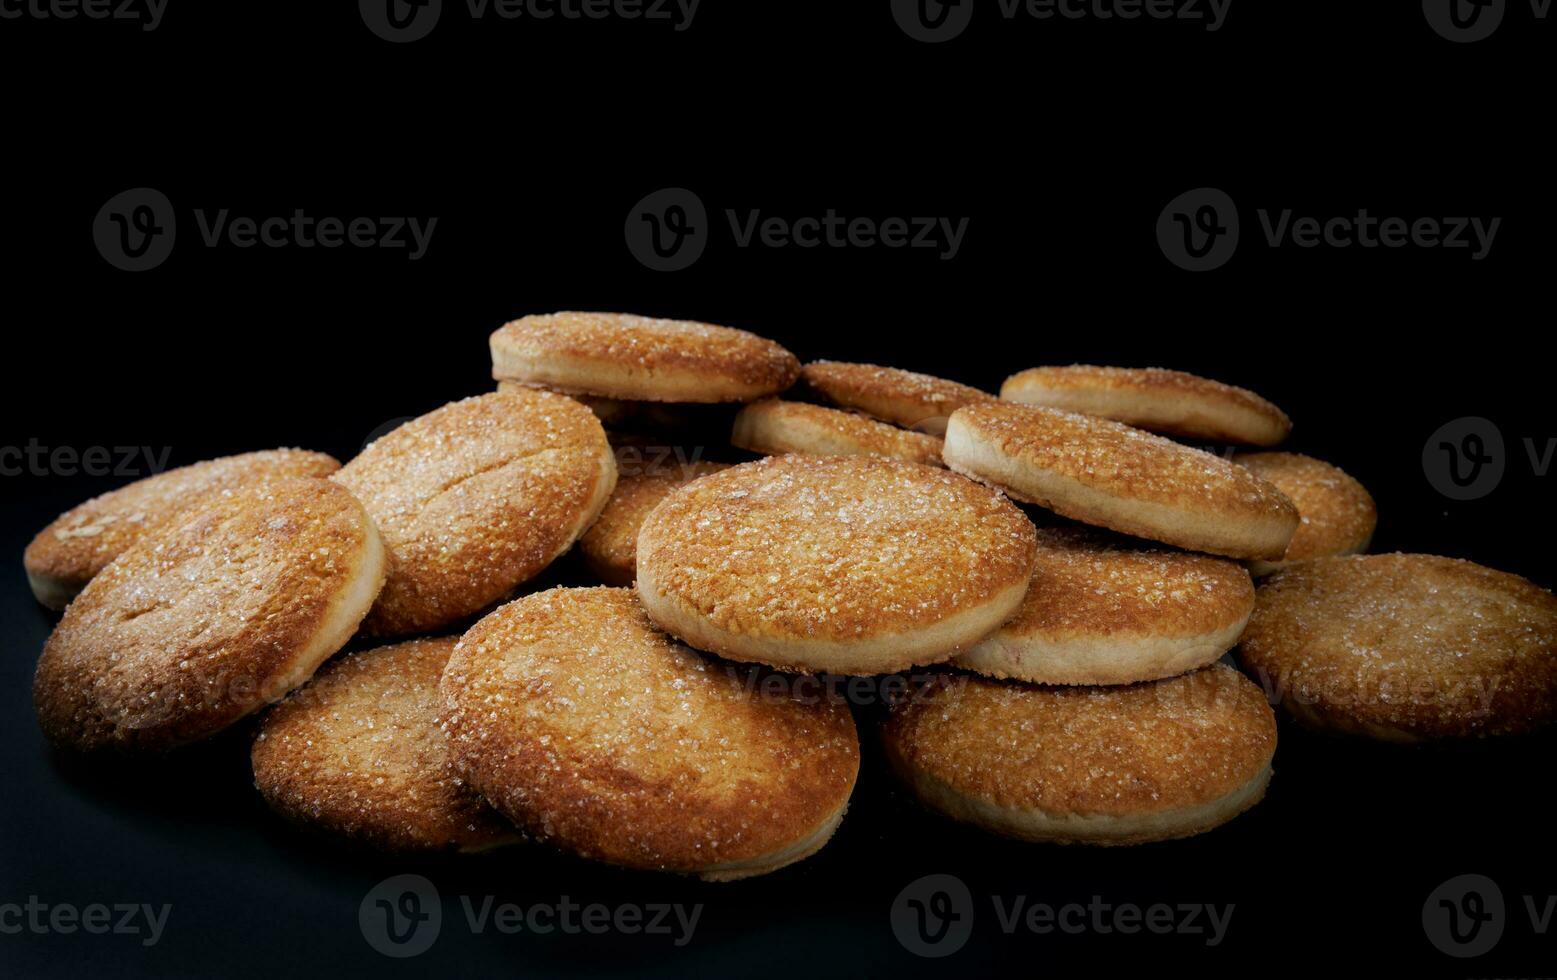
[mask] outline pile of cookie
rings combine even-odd
[[[271,806],[296,822],[385,848],[481,850],[530,837],[614,865],[733,879],[771,871],[818,851],[840,825],[861,764],[854,712],[814,677],[915,673],[881,726],[886,758],[921,802],[954,818],[1023,840],[1121,845],[1197,834],[1229,820],[1263,798],[1277,741],[1272,700],[1312,727],[1399,741],[1529,732],[1557,717],[1557,598],[1526,580],[1463,561],[1420,555],[1365,555],[1377,518],[1370,494],[1337,467],[1272,450],[1292,429],[1283,412],[1253,392],[1175,371],[1068,366],[1022,370],[996,394],[893,367],[799,360],[776,343],[733,328],[622,315],[566,313],[517,319],[490,337],[496,391],[454,402],[384,434],[344,466],[323,454],[286,449],[218,459],[161,474],[82,504],[43,529],[24,555],[30,583],[43,604],[65,609],[38,662],[33,699],[46,736],[71,751],[157,754],[213,735],[262,710],[250,755],[257,787]],[[695,451],[628,468],[619,461],[647,446],[677,446],[712,424],[749,460],[705,461]],[[568,552],[603,585],[513,594]],[[1255,447],[1227,458],[1176,440]],[[1236,647],[1245,672],[1220,661]]]

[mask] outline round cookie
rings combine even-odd
[[[453,772],[450,746],[439,726],[439,681],[458,638],[420,639],[352,653],[329,662],[307,685],[265,713],[250,753],[256,786],[272,808],[294,822],[389,850],[481,850],[518,840],[518,832]]]
[[[1281,561],[1257,561],[1250,563],[1251,572],[1257,576],[1266,575],[1291,562],[1311,558],[1360,553],[1367,550],[1377,523],[1377,509],[1372,497],[1359,482],[1335,466],[1301,454],[1277,452],[1235,454],[1233,461],[1275,486],[1295,503],[1300,515],[1300,523]]]
[[[936,436],[944,435],[947,419],[960,406],[996,400],[995,396],[970,386],[920,373],[876,365],[822,360],[810,363],[803,368],[801,377],[809,388],[835,404],[864,413],[894,424]]]
[[[567,550],[597,516],[616,484],[613,454],[598,420],[580,403],[549,391],[514,389],[453,402],[405,424],[370,444],[332,478],[357,495],[380,529],[391,556],[388,582],[363,627],[375,635],[392,636],[436,630],[504,599]]]
[[[209,736],[306,682],[318,666],[351,638],[384,582],[386,553],[364,507],[343,488],[326,480],[293,478],[215,494],[182,521],[130,547],[96,576],[69,606],[44,646],[34,679],[34,703],[42,729],[53,742],[77,750],[163,751]]]
[[[1427,739],[1525,733],[1557,719],[1557,597],[1527,580],[1466,561],[1429,555],[1386,554],[1321,558],[1296,563],[1273,574],[1257,591],[1256,611],[1239,645],[1242,662],[1295,718],[1310,727],[1395,742],[1415,742]]]
[[[683,467],[659,467],[635,476],[624,476],[596,521],[578,542],[578,549],[589,569],[607,585],[624,586],[632,584],[636,576],[637,537],[643,521],[658,503],[680,486],[700,477],[728,468],[729,464],[699,461],[687,464]]]
[[[638,540],[638,590],[647,612],[660,626],[699,648],[792,671],[849,674],[887,673],[945,660],[978,641],[1015,613],[1027,588],[1034,560],[1035,530],[1024,514],[1000,494],[946,471],[881,457],[788,455],[769,457],[702,478],[670,494],[644,521]]]
[[[1255,591],[1247,571],[1234,561],[1146,545],[1085,528],[1040,528],[1034,576],[1021,607],[1012,619],[952,662],[989,676],[1049,684],[1125,685],[1179,675],[1214,662],[1235,645],[1254,608]]]
[[[799,361],[779,344],[745,331],[703,323],[607,313],[564,312],[529,316],[505,324],[490,336],[494,378],[544,386],[561,391],[621,400],[701,403],[755,400],[790,388],[799,373]]]
[[[200,504],[205,495],[277,478],[327,476],[341,466],[335,459],[324,454],[295,449],[279,449],[219,458],[166,471],[93,498],[66,512],[42,530],[25,549],[24,564],[30,586],[40,603],[52,609],[63,609],[88,581],[134,543],[176,521]]]
[[[943,461],[953,470],[1000,487],[1019,500],[1038,504],[1075,520],[1189,549],[1239,558],[1281,559],[1300,520],[1295,505],[1273,486],[1225,459],[1113,421],[1051,409],[1007,403],[992,403],[962,408],[952,416],[943,450]]]
[[[1170,680],[1120,687],[1046,687],[993,681],[964,675],[943,677],[926,691],[895,706],[883,730],[886,755],[892,767],[925,805],[955,819],[1009,837],[1035,842],[1124,845],[1191,836],[1221,825],[1260,801],[1268,784],[1277,737],[1274,714],[1258,687],[1227,665],[1217,664]]]
[[[746,405],[735,418],[731,439],[732,445],[761,454],[803,453],[825,455],[870,455],[887,456],[939,467],[941,442],[939,438],[873,420],[862,415],[800,402],[769,399]]]
[[[752,669],[717,662],[675,642],[649,622],[630,589],[553,589],[514,601],[479,621],[462,639],[443,675],[444,723],[460,773],[498,809],[528,832],[576,854],[621,866],[698,875],[707,880],[728,880],[766,873],[807,857],[825,845],[841,820],[858,773],[859,746],[850,710],[840,699],[780,696],[753,680]]]
[[[1249,390],[1179,371],[1157,368],[1127,368],[1075,365],[1032,368],[1009,377],[1001,388],[1002,399],[1103,417],[1149,430],[1194,439],[1272,446],[1282,442],[1291,431],[1291,421],[1278,407]]]

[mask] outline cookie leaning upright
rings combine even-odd
[[[1275,487],[1228,460],[1116,422],[1053,409],[1007,403],[991,403],[959,408],[950,421],[942,457],[949,468],[1000,487],[1017,499],[1041,505],[1071,519],[1189,549],[1240,558],[1281,559],[1300,521],[1295,505]]]
[[[94,578],[69,606],[45,645],[34,680],[34,701],[41,726],[52,742],[80,750],[158,751],[207,737],[301,684],[354,634],[384,583],[386,553],[371,520],[350,492],[326,480],[297,478],[217,494],[181,522],[131,547]]]
[[[702,478],[672,493],[645,520],[638,538],[638,592],[651,619],[697,648],[789,670],[849,674],[885,673],[944,660],[970,646],[1008,619],[1021,603],[1034,566],[1035,530],[1026,515],[998,493],[948,471],[881,457],[785,455],[745,464]]]
[[[1291,421],[1277,406],[1249,390],[1180,371],[1157,368],[1128,368],[1073,365],[1032,368],[1009,377],[1001,388],[1001,396],[1010,401],[1066,410],[1110,419],[1148,430],[1194,439],[1219,440],[1271,447],[1283,441],[1291,431]]]
[[[30,586],[41,604],[62,610],[90,579],[141,538],[157,532],[195,508],[209,494],[285,477],[324,477],[340,468],[339,462],[325,454],[295,449],[276,449],[214,459],[171,470],[135,482],[82,503],[54,520],[35,537],[24,553],[24,563]]]
[[[250,755],[256,786],[272,808],[296,823],[390,850],[481,850],[516,840],[519,833],[453,772],[451,748],[439,726],[439,681],[457,641],[454,637],[414,640],[349,654],[328,663],[310,683],[264,715]]]
[[[775,394],[791,386],[799,373],[799,361],[782,346],[746,331],[703,323],[610,313],[561,312],[523,317],[502,326],[490,338],[494,378],[524,383],[563,392],[623,400],[698,403],[748,401]]]
[[[1528,732],[1557,721],[1557,597],[1526,579],[1463,560],[1428,555],[1386,554],[1319,558],[1293,564],[1271,576],[1257,591],[1256,610],[1239,644],[1241,661],[1266,687],[1278,693],[1290,714],[1310,727],[1398,742]]]
[[[841,821],[859,771],[859,743],[849,707],[839,699],[772,691],[751,668],[719,663],[674,641],[650,622],[630,589],[563,588],[525,596],[482,619],[464,635],[443,673],[444,726],[460,773],[494,806],[530,833],[573,853],[620,866],[693,874],[709,880],[727,880],[765,873],[805,858],[823,846]]]
[[[616,484],[615,460],[600,423],[588,409],[570,398],[544,391],[515,389],[456,401],[407,423],[370,444],[332,478],[357,496],[380,528],[391,557],[388,581],[364,627],[376,635],[392,636],[438,629],[503,599],[565,552],[598,515]]]

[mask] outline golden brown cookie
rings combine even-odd
[[[1281,561],[1254,561],[1250,565],[1253,575],[1263,576],[1293,561],[1319,557],[1359,553],[1367,550],[1377,523],[1377,509],[1372,497],[1360,483],[1337,467],[1305,455],[1279,452],[1235,454],[1233,461],[1275,486],[1294,502],[1300,514],[1300,523]]]
[[[1018,499],[1038,504],[1075,520],[1193,550],[1241,558],[1280,559],[1298,524],[1297,509],[1278,489],[1227,460],[1115,422],[1053,409],[1005,403],[968,406],[953,414],[942,456],[949,468],[999,487]]]
[[[731,439],[732,445],[764,455],[803,453],[819,455],[870,455],[887,456],[939,467],[941,442],[939,438],[873,420],[862,415],[799,402],[768,399],[745,406],[735,418]]]
[[[1037,559],[1031,584],[1016,615],[953,663],[989,676],[1049,684],[1129,684],[1179,675],[1214,662],[1235,644],[1254,608],[1254,588],[1247,571],[1234,561],[1159,547],[1085,528],[1043,528],[1038,531]]]
[[[719,662],[678,644],[648,621],[630,589],[553,589],[513,601],[478,622],[463,638],[443,674],[445,725],[461,773],[499,810],[534,835],[584,857],[633,868],[672,871],[720,881],[762,874],[803,859],[823,846],[841,821],[859,769],[859,744],[848,705],[834,699],[780,696],[754,681],[753,669]]]
[[[296,823],[390,850],[482,850],[519,839],[517,830],[490,807],[452,771],[452,751],[439,725],[439,681],[458,638],[420,639],[352,653],[329,662],[311,682],[265,714],[250,753],[257,788],[272,808]]]
[[[1258,687],[1229,666],[1218,664],[1172,679],[1121,687],[1048,687],[992,681],[965,675],[943,677],[929,690],[894,707],[883,734],[890,765],[924,804],[953,818],[1005,836],[1036,842],[1124,845],[1191,836],[1223,824],[1260,801],[1268,784],[1277,737],[1274,714]]]
[[[217,493],[181,521],[130,547],[95,577],[68,608],[45,645],[34,679],[34,702],[43,731],[56,744],[79,750],[159,751],[208,737],[307,681],[320,664],[347,642],[372,604],[385,578],[385,550],[362,505],[340,486],[326,480],[293,478]]]
[[[597,520],[579,540],[578,549],[589,569],[607,585],[627,586],[632,584],[636,576],[636,553],[638,532],[643,521],[656,505],[677,488],[697,478],[728,468],[729,464],[706,462],[692,462],[680,467],[660,466],[640,475],[623,477]]]
[[[374,635],[395,636],[439,629],[500,601],[570,548],[599,513],[615,486],[616,472],[612,452],[598,420],[576,400],[540,390],[510,390],[456,401],[403,425],[367,446],[333,478],[359,497],[381,531],[391,556],[389,579],[364,627]]]
[[[651,619],[697,648],[793,671],[850,674],[885,673],[945,660],[981,639],[1013,614],[1022,601],[1032,570],[1036,534],[1030,520],[1000,494],[946,471],[881,457],[786,455],[766,458],[702,478],[670,494],[645,520],[638,539],[638,590]]]
[[[1157,368],[1127,368],[1073,365],[1032,368],[1009,377],[1003,385],[1000,396],[1008,400],[1103,417],[1149,430],[1188,438],[1269,446],[1281,443],[1291,431],[1291,421],[1280,409],[1254,392],[1180,371]]]
[[[43,605],[62,610],[87,582],[118,555],[146,535],[153,534],[184,516],[208,494],[277,478],[327,476],[341,465],[329,455],[295,449],[280,449],[219,458],[163,472],[86,501],[57,518],[34,538],[24,553],[24,566],[34,594]]]
[[[703,403],[752,400],[781,392],[793,384],[799,372],[798,360],[780,345],[745,331],[703,323],[607,313],[564,312],[529,316],[505,324],[490,336],[494,378],[540,385],[564,392],[635,401]]]
[[[1275,573],[1258,588],[1256,610],[1239,645],[1244,666],[1300,721],[1315,728],[1397,742],[1440,738],[1525,733],[1557,719],[1557,597],[1525,579],[1466,561],[1427,555],[1386,554],[1320,558],[1293,564]]]
[[[920,373],[876,365],[822,360],[810,363],[802,369],[802,379],[808,387],[836,405],[855,410],[897,425],[935,436],[944,435],[948,418],[954,410],[965,405],[995,400],[995,396],[970,386]]]

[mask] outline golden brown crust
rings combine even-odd
[[[458,638],[421,639],[353,653],[330,662],[304,687],[265,714],[250,753],[257,787],[271,807],[294,822],[391,850],[481,850],[518,839],[518,832],[452,771],[452,753],[439,724],[439,681]]]
[[[1528,580],[1466,561],[1427,555],[1386,554],[1322,558],[1296,563],[1276,573],[1258,589],[1256,610],[1239,646],[1243,663],[1301,719],[1313,726],[1398,741],[1520,733],[1539,728],[1557,718],[1557,598]]]
[[[1036,503],[1073,519],[1189,549],[1242,558],[1280,558],[1299,522],[1296,507],[1275,487],[1225,459],[1116,422],[1053,409],[1008,403],[992,403],[960,408],[952,417],[942,457],[951,469],[1000,486],[1020,499]]]
[[[390,578],[364,628],[377,635],[392,636],[438,629],[501,600],[567,550],[596,517],[614,487],[616,474],[612,452],[598,420],[578,402],[555,393],[523,389],[492,393],[454,402],[405,424],[367,446],[333,478],[358,496],[380,529],[391,554]]]
[[[349,492],[326,480],[298,478],[272,481],[215,495],[186,519],[129,548],[97,576],[70,605],[45,646],[34,681],[34,699],[40,723],[52,741],[75,749],[163,750],[206,737],[306,681],[319,663],[345,643],[371,604],[384,578],[384,553],[370,519]]]
[[[543,385],[560,391],[618,399],[665,402],[705,402],[746,401],[775,394],[791,386],[799,375],[799,361],[779,344],[742,330],[702,323],[609,313],[563,312],[528,316],[504,325],[492,334],[490,342],[495,378]]]
[[[1220,823],[1259,798],[1247,796],[1248,787],[1262,788],[1278,737],[1273,714],[1260,689],[1230,667],[1218,664],[1169,680],[1122,687],[1043,687],[957,675],[940,678],[930,689],[894,707],[883,733],[890,762],[919,787],[926,778],[954,795],[953,815],[966,819],[990,818],[990,829],[1031,838],[1100,843],[1133,843],[1205,830],[1207,816]],[[1206,811],[1222,800],[1235,800],[1238,806]],[[1075,834],[1084,821],[1088,832]]]
[[[224,457],[170,470],[130,484],[87,501],[60,516],[37,535],[25,550],[24,563],[29,576],[43,591],[38,598],[51,608],[60,608],[110,561],[145,536],[154,534],[199,506],[206,495],[271,479],[294,477],[324,477],[339,469],[340,463],[328,455],[296,449],[280,449]]]
[[[643,475],[623,477],[596,521],[578,542],[578,549],[590,569],[607,585],[630,586],[635,579],[637,535],[643,521],[656,505],[677,488],[697,478],[728,468],[729,463],[693,462],[677,468],[657,468]]]
[[[1232,647],[1254,607],[1254,588],[1246,569],[1229,560],[1163,548],[1083,527],[1039,528],[1037,557],[1030,586],[1018,614],[956,661],[959,665],[990,675],[1050,684],[1117,684],[1153,680],[1207,665]]]
[[[645,519],[638,541],[638,589],[655,620],[696,645],[730,657],[794,669],[860,673],[887,672],[947,658],[989,632],[1017,607],[1031,574],[1036,535],[1030,520],[1001,495],[946,471],[881,457],[788,455],[767,458],[703,478],[672,493]],[[968,619],[983,610],[995,619],[987,624]]]
[[[1033,368],[1013,375],[1002,385],[1001,396],[1008,400],[1100,416],[1150,430],[1189,438],[1231,441],[1263,446],[1278,445],[1291,431],[1291,421],[1279,408],[1252,391],[1184,372],[1159,368],[1130,368],[1074,365]]]
[[[835,404],[859,411],[894,424],[934,435],[944,434],[946,421],[955,410],[965,405],[996,400],[995,396],[974,387],[920,373],[876,365],[821,360],[803,367],[801,377],[808,387]]]
[[[875,455],[892,457],[926,465],[940,466],[941,439],[873,420],[862,415],[799,402],[768,399],[747,405],[737,415],[732,429],[731,444],[760,454],[807,453],[821,455]]]
[[[848,705],[826,697],[808,702],[775,695],[747,669],[703,657],[653,627],[629,589],[555,589],[516,600],[478,622],[462,639],[443,675],[444,722],[460,771],[497,808],[532,834],[585,857],[629,867],[699,874],[720,880],[769,871],[814,850],[845,807],[857,775],[860,749]]]
[[[1256,575],[1268,574],[1288,562],[1326,556],[1350,554],[1366,551],[1377,525],[1377,510],[1373,498],[1359,482],[1337,467],[1305,455],[1280,452],[1238,453],[1232,460],[1275,486],[1293,501],[1300,514],[1300,523],[1281,562],[1258,562],[1253,569]]]

